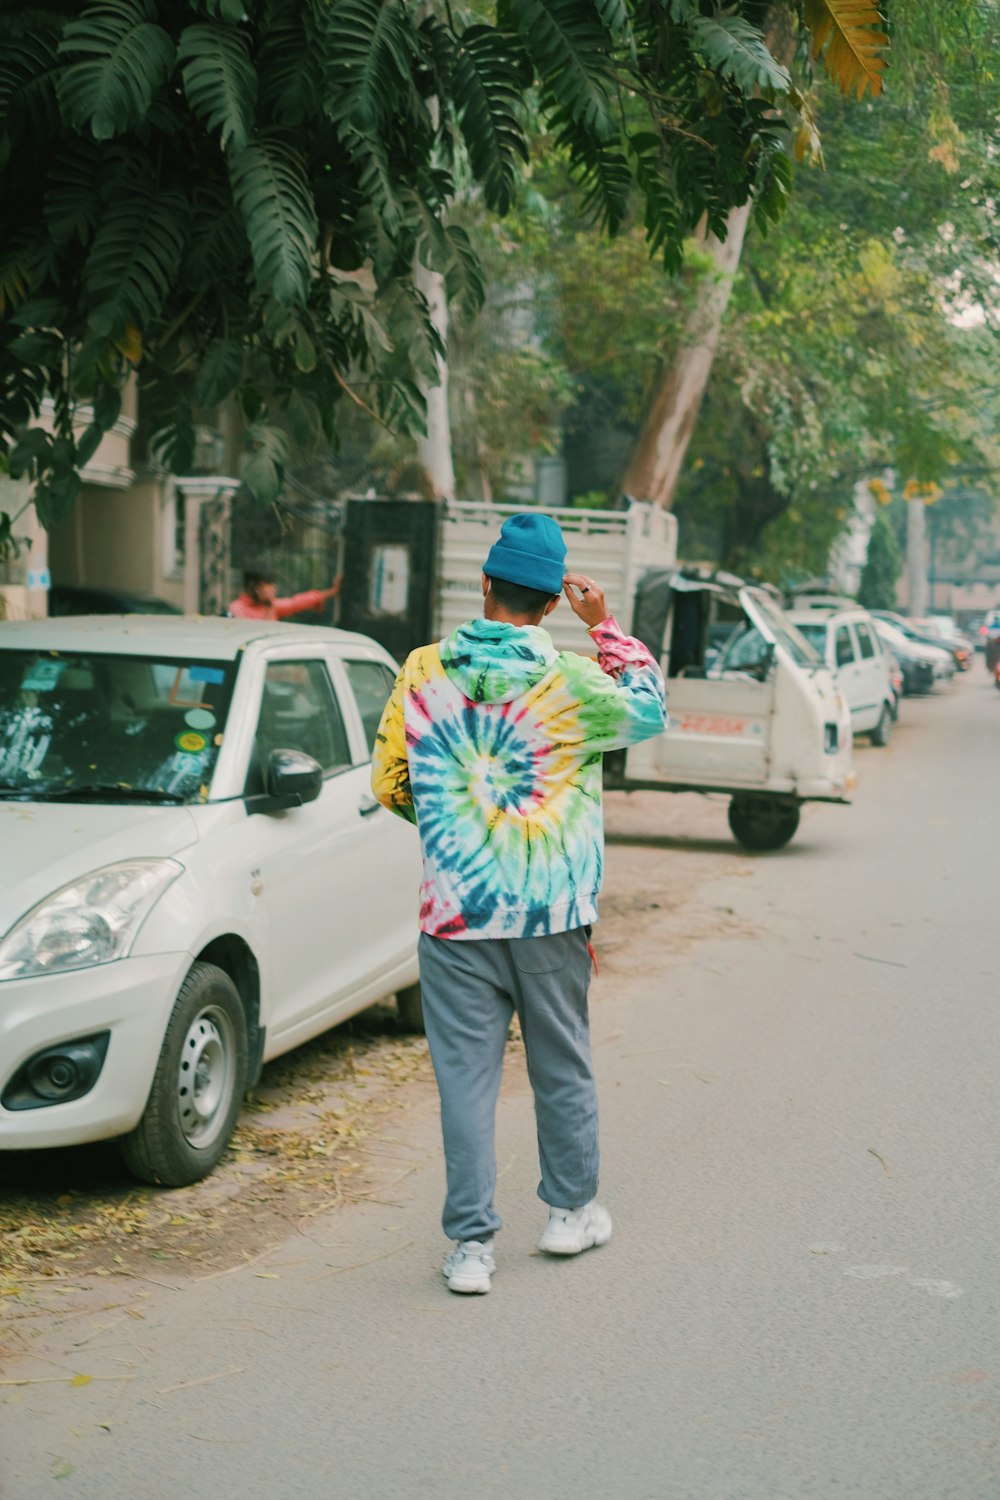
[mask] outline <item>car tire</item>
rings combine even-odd
[[[869,736],[870,743],[878,748],[887,746],[891,737],[893,719],[889,704],[883,704],[880,716],[877,725],[870,731]]]
[[[138,1125],[118,1143],[127,1168],[139,1180],[168,1187],[187,1186],[204,1178],[215,1168],[230,1143],[246,1086],[248,1062],[248,1029],[244,1007],[233,982],[223,970],[209,963],[195,962],[183,982],[167,1026],[146,1108]]]
[[[425,1030],[423,1013],[421,988],[419,981],[397,992],[396,999],[397,1009],[401,1024],[405,1030],[422,1034]]]
[[[769,796],[738,796],[731,799],[728,811],[729,826],[734,836],[743,847],[752,852],[770,852],[782,848],[792,839],[798,828],[800,820],[799,804]]]

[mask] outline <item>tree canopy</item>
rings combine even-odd
[[[784,206],[792,155],[814,132],[807,98],[777,53],[796,40],[858,94],[880,91],[885,38],[878,9],[862,0],[735,0],[501,0],[495,7],[415,4],[400,0],[95,0],[6,0],[0,22],[0,446],[12,474],[34,479],[39,516],[49,524],[73,505],[80,472],[119,413],[123,383],[137,369],[145,424],[163,464],[181,473],[192,461],[196,412],[235,396],[245,418],[249,452],[243,480],[262,499],[277,493],[290,441],[334,440],[336,402],[345,395],[401,429],[420,427],[420,382],[435,379],[438,339],[411,276],[415,257],[445,276],[451,300],[471,311],[483,300],[482,275],[468,236],[447,212],[459,181],[472,186],[492,212],[506,213],[525,169],[530,118],[539,118],[567,160],[588,212],[611,233],[637,202],[650,248],[676,269],[686,236],[701,222],[723,235],[728,212],[752,197],[760,223],[774,222]],[[52,423],[37,425],[45,398],[55,403]]]

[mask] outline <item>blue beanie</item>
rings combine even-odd
[[[500,537],[491,548],[483,568],[486,575],[534,589],[553,596],[562,593],[567,549],[560,527],[550,516],[539,512],[514,514],[503,522]]]

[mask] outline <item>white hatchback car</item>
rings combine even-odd
[[[211,1172],[231,1137],[244,1092],[267,1061],[395,992],[405,1021],[419,1023],[416,947],[420,859],[416,831],[380,807],[370,792],[370,748],[397,666],[382,648],[366,637],[329,629],[247,621],[133,616],[4,623],[0,632],[0,1149],[48,1147],[119,1137],[128,1167],[141,1179],[179,1187]]]
[[[865,610],[819,606],[790,612],[788,617],[817,650],[833,673],[838,687],[850,709],[853,734],[866,734],[874,746],[886,746],[892,730],[894,695],[891,679],[891,663],[881,643],[872,617]]]

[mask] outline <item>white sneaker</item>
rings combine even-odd
[[[538,1248],[550,1254],[561,1255],[575,1255],[589,1248],[607,1243],[612,1235],[612,1221],[609,1212],[600,1204],[593,1200],[579,1209],[569,1210],[551,1207],[548,1224],[539,1242]]]
[[[495,1262],[492,1250],[492,1242],[465,1241],[457,1243],[445,1259],[442,1268],[449,1289],[453,1292],[471,1294],[477,1293],[484,1294],[491,1290],[491,1275],[495,1270]]]

